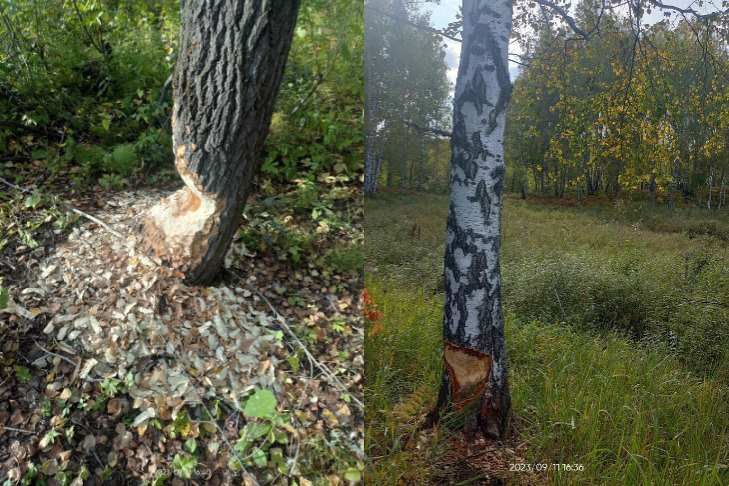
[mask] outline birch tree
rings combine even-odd
[[[260,165],[260,153],[267,135],[275,101],[291,42],[299,4],[299,0],[182,0],[181,5],[181,35],[178,60],[174,74],[172,127],[175,164],[185,186],[149,210],[143,222],[143,247],[183,273],[189,283],[206,283],[212,280],[221,268],[224,256],[239,225],[243,206],[251,188],[251,182]]]
[[[444,371],[440,404],[451,403],[458,410],[472,405],[477,407],[476,419],[481,430],[488,436],[501,437],[506,429],[510,404],[504,343],[504,323],[501,305],[501,289],[499,263],[501,208],[501,196],[505,173],[503,143],[506,108],[511,86],[508,69],[508,44],[512,26],[512,1],[464,0],[462,47],[454,98],[453,129],[451,143],[450,205],[447,226],[445,257]]]
[[[508,48],[512,25],[513,4],[512,0],[462,0],[462,48],[455,90],[451,147],[450,204],[447,226],[444,266],[445,299],[444,314],[444,370],[436,415],[444,406],[466,411],[466,422],[478,427],[486,437],[502,438],[507,430],[510,405],[501,296],[500,253],[502,194],[505,176],[504,149],[505,113],[511,90],[508,68]],[[569,12],[570,4],[562,1],[536,0],[539,5],[550,9],[576,36],[586,39],[599,31],[600,13],[590,30],[580,27]],[[670,6],[655,0],[628,0],[629,7],[636,18],[636,36],[640,35],[640,18],[646,6],[709,20],[726,12],[701,14],[691,9]],[[601,11],[619,2],[600,0]]]

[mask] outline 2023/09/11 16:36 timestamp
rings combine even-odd
[[[584,471],[585,467],[583,464],[575,463],[512,463],[508,466],[510,471],[520,472],[580,472]]]

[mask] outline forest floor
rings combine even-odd
[[[363,334],[360,300],[362,285],[362,207],[360,191],[330,177],[321,180],[320,192],[312,194],[311,187],[264,188],[248,202],[245,221],[226,259],[225,269],[216,285],[190,288],[160,262],[136,252],[135,226],[144,210],[175,188],[167,185],[115,192],[96,189],[81,194],[22,185],[29,192],[0,188],[0,363],[0,480],[10,483],[87,484],[345,484],[359,480],[363,466],[362,352]],[[67,203],[107,223],[107,229],[70,211]]]
[[[729,250],[722,233],[729,224],[727,213],[691,208],[670,210],[645,203],[618,201],[566,205],[548,198],[521,200],[507,195],[503,219],[502,265],[507,345],[513,416],[509,435],[504,443],[483,443],[454,430],[458,417],[446,417],[436,429],[423,429],[424,417],[434,406],[441,374],[442,258],[448,199],[444,195],[413,193],[383,195],[366,201],[366,302],[365,377],[367,479],[368,484],[727,484],[729,480],[729,385],[725,363]]]

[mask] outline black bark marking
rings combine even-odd
[[[490,174],[494,181],[494,193],[499,197],[502,195],[505,176],[505,168],[503,164],[497,166],[492,169]]]
[[[491,199],[489,196],[485,181],[481,180],[478,184],[474,196],[468,198],[469,201],[478,203],[481,207],[481,212],[484,222],[487,226],[491,226]]]
[[[477,40],[475,49],[481,49],[488,50],[494,65],[489,65],[492,69],[496,71],[496,77],[499,88],[499,95],[495,106],[489,115],[489,125],[487,130],[487,134],[492,133],[497,124],[496,120],[499,115],[505,111],[511,92],[511,86],[508,68],[508,64],[502,57],[489,24],[485,23],[476,24],[474,36]]]

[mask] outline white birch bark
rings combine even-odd
[[[450,185],[451,189],[444,268],[445,294],[444,334],[445,344],[445,372],[440,404],[453,403],[457,408],[478,400],[478,424],[486,435],[500,438],[505,432],[510,403],[507,380],[499,265],[502,195],[505,173],[503,142],[504,138],[505,112],[511,89],[507,58],[512,16],[512,1],[463,0],[463,43],[455,91]]]

